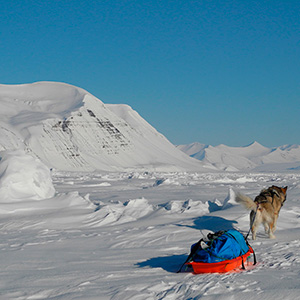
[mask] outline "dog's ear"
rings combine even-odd
[[[284,194],[286,194],[286,192],[288,188],[288,186],[287,186],[283,188],[281,188],[281,189]]]

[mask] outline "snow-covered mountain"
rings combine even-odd
[[[186,145],[180,145],[176,147],[189,155],[207,164],[210,164],[220,170],[232,171],[245,170],[265,171],[282,170],[295,170],[300,169],[300,145],[286,145],[275,148],[268,148],[263,146],[257,142],[255,142],[247,146],[241,147],[230,147],[222,144],[215,147],[208,145],[198,143],[194,143]]]
[[[107,105],[83,89],[63,83],[49,82],[38,82],[33,84],[13,85],[0,85],[0,151],[8,150],[23,149],[34,154],[50,168],[55,168],[60,170],[83,171],[101,170],[108,171],[147,170],[168,171],[191,170],[203,170],[203,163],[189,157],[169,142],[163,135],[159,133],[136,112],[126,105]]]

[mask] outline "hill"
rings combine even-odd
[[[69,171],[91,171],[95,170],[112,171],[128,171],[132,170],[157,171],[175,171],[204,170],[203,163],[189,157],[169,142],[163,135],[159,133],[135,111],[127,105],[107,105],[83,89],[68,84],[53,82],[38,82],[33,84],[13,85],[0,85],[0,151],[22,149],[35,155],[50,168]]]

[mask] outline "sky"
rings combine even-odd
[[[52,81],[63,82],[83,88],[97,97],[105,103],[120,103],[129,105],[174,144],[186,144],[197,142],[213,145],[244,146],[256,141],[268,147],[273,147],[288,144],[300,144],[300,1],[296,0],[239,0],[180,0],[144,1],[122,0],[58,0],[22,0],[0,1],[0,84],[19,84],[40,81]]]

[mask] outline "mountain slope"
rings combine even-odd
[[[274,148],[268,148],[261,145],[257,142],[256,142],[244,147],[231,147],[224,145],[219,145],[215,147],[198,143],[194,143],[187,145],[179,145],[177,148],[207,164],[210,164],[220,170],[234,171],[243,170],[249,170],[264,171],[296,169],[300,166],[300,145],[287,145]]]
[[[100,170],[109,171],[148,170],[177,171],[182,170],[203,170],[203,163],[189,157],[180,151],[128,106],[116,105],[106,105],[98,99],[83,89],[63,83],[47,82],[38,82],[33,84],[15,85],[0,85],[0,151],[23,148],[39,157],[48,167],[62,170],[77,171],[87,171]]]

